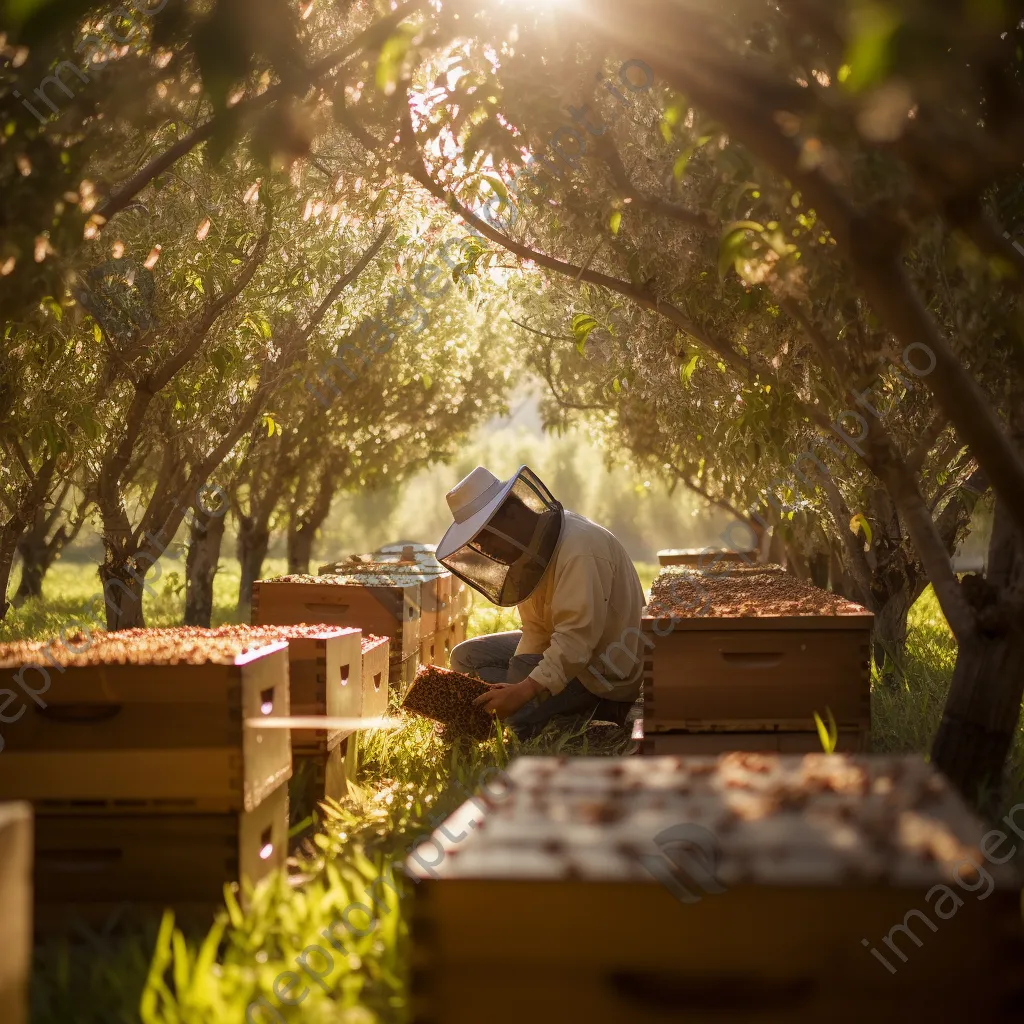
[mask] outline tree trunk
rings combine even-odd
[[[303,522],[294,530],[290,524],[288,532],[287,543],[288,573],[308,574],[312,555],[312,548],[316,529]]]
[[[238,608],[240,613],[251,606],[252,583],[258,579],[269,547],[270,532],[265,524],[255,522],[249,517],[239,517],[237,552],[241,570],[238,600]]]
[[[46,538],[47,522],[42,509],[38,509],[30,528],[24,533],[18,542],[18,552],[21,562],[21,579],[12,602],[14,607],[20,606],[24,601],[41,596],[43,579],[57,552],[51,552]]]
[[[930,757],[968,800],[987,811],[998,805],[1002,787],[1004,766],[1016,732],[1024,689],[1024,615],[1020,606],[1024,589],[1024,538],[1015,528],[1003,502],[997,500],[989,556],[989,577],[965,576],[961,588],[974,613],[977,628],[958,638],[958,653],[948,699]]]
[[[190,528],[188,553],[186,560],[186,580],[184,625],[210,627],[213,601],[213,583],[219,564],[219,556],[225,528],[225,515],[210,516],[200,509],[196,513]]]
[[[11,605],[7,602],[7,596],[20,529],[10,525],[0,528],[0,621],[2,621]]]
[[[142,604],[142,596],[147,565],[145,562],[138,568],[129,567],[127,558],[122,554],[117,563],[107,561],[100,566],[99,573],[103,589],[103,597],[106,616],[106,627],[108,631],[127,629],[145,626]]]
[[[822,589],[827,589],[829,577],[829,565],[830,557],[828,553],[820,552],[816,552],[809,557],[808,561],[808,565],[811,582],[816,586]]]

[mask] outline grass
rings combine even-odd
[[[400,729],[364,739],[359,783],[344,802],[324,805],[321,829],[305,842],[290,866],[290,877],[275,875],[241,894],[226,892],[225,905],[207,934],[180,933],[169,916],[142,929],[105,937],[93,934],[50,944],[37,951],[32,988],[32,1024],[245,1024],[248,1004],[262,996],[281,1016],[258,1010],[249,1019],[255,1024],[281,1020],[311,1024],[397,1024],[408,1019],[405,982],[408,943],[406,898],[412,885],[392,870],[414,842],[476,789],[482,772],[504,766],[517,755],[535,753],[615,754],[622,747],[589,745],[588,736],[559,737],[550,733],[523,745],[509,734],[482,744],[446,745],[425,720],[410,720]],[[873,685],[873,747],[879,751],[926,752],[938,725],[957,650],[930,588],[912,609],[908,642],[898,686]],[[54,635],[99,595],[99,585],[91,568],[64,562],[48,575],[43,599],[14,612],[0,627],[0,638]],[[169,625],[181,620],[180,563],[170,562],[144,606],[149,625]],[[274,993],[275,978],[295,969],[303,951],[319,983],[306,979],[307,994],[297,1006],[283,1006]],[[472,608],[469,635],[519,627],[515,609],[498,609],[478,599]],[[214,623],[233,620],[238,564],[229,562],[215,589]],[[1017,800],[1024,798],[1024,736],[1019,731],[1007,775]],[[376,881],[376,921],[357,911],[348,916],[361,936],[335,924],[350,904],[374,905],[367,893]],[[346,953],[330,947],[321,933],[333,928]],[[646,589],[657,566],[637,567]],[[323,958],[309,947],[318,942],[327,952]],[[267,576],[283,569],[270,563]]]

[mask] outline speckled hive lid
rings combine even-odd
[[[1020,886],[1013,868],[987,863],[978,846],[985,829],[941,774],[917,757],[870,755],[783,755],[732,753],[717,757],[519,758],[507,772],[512,786],[503,797],[497,778],[488,784],[490,810],[483,822],[474,803],[463,804],[434,835],[446,854],[433,871],[441,878],[632,880],[657,884],[640,859],[659,852],[653,838],[670,826],[701,825],[718,851],[716,876],[723,885],[883,885],[917,887],[953,881],[957,866],[966,882],[978,877],[965,858],[985,867],[1001,887]],[[410,858],[406,869],[419,877],[427,877],[421,866]]]
[[[872,616],[867,609],[838,595],[797,579],[777,565],[730,565],[713,574],[681,566],[665,567],[652,583],[650,600],[645,611],[647,617],[672,616],[680,618],[764,618],[804,616]]]
[[[63,666],[128,665],[146,666],[192,664],[241,664],[257,655],[286,647],[286,638],[270,632],[260,632],[249,627],[208,629],[197,627],[177,627],[164,629],[141,628],[111,632],[97,630],[88,634],[78,631],[67,634],[64,642],[19,641],[0,645],[0,668],[15,668],[25,664],[58,664]]]

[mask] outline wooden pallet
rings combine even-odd
[[[488,1018],[506,1024],[532,1019],[663,1024],[672,1021],[810,1024],[823,1020],[904,1024],[908,1020],[1017,1020],[1023,983],[1019,876],[1006,865],[986,864],[979,849],[985,829],[944,780],[919,758],[732,755],[719,758],[521,758],[510,767],[511,792],[495,777],[482,787],[491,799],[461,806],[405,866],[413,877],[411,1002],[413,1020],[426,1024],[471,1024],[490,995]],[[953,922],[934,913],[935,885],[948,885],[962,902]],[[708,849],[656,844],[654,836],[682,824]],[[966,855],[985,865],[994,886],[983,900],[966,888],[984,883],[966,867]],[[507,963],[519,965],[515,985],[507,985]],[[494,906],[502,907],[502,928],[491,928]],[[930,927],[907,913],[914,908],[929,914]],[[872,949],[888,956],[894,973],[872,955]],[[921,946],[897,928],[907,922]],[[905,962],[882,942],[889,935]],[[953,875],[962,864],[963,888]]]
[[[647,734],[663,731],[779,731],[813,732],[815,711],[825,720],[828,708],[840,729],[864,732],[870,729],[870,646],[872,617],[868,615],[748,619],[678,618],[671,633],[661,636],[653,629],[658,620],[645,616],[644,727]]]
[[[95,912],[118,905],[215,906],[223,902],[223,885],[247,878],[254,883],[285,863],[288,843],[288,784],[282,784],[252,811],[230,814],[149,815],[145,814],[49,815],[36,818],[35,886],[37,914],[51,928],[80,916],[90,919]]]
[[[342,582],[296,582],[277,580],[263,580],[254,582],[251,609],[252,624],[269,624],[320,623],[357,628],[364,633],[390,637],[392,656],[400,658],[418,652],[420,636],[420,582],[412,577],[402,579],[396,575],[380,585],[362,584],[347,575]],[[367,576],[368,581],[382,577]]]
[[[379,637],[370,642],[364,635],[362,653],[363,703],[361,713],[361,717],[379,717],[386,713],[388,704],[389,684],[390,640],[386,637]]]
[[[288,716],[290,710],[287,643],[281,640],[236,657],[233,664],[70,665],[50,689],[45,707],[31,705],[8,734],[0,763],[0,798],[32,800],[38,813],[168,813],[252,811],[291,774],[291,742],[288,730],[242,728],[244,718]]]
[[[0,926],[0,1019],[6,1024],[28,1024],[28,984],[31,965],[32,937],[32,887],[33,821],[31,805],[24,802],[0,803]]]

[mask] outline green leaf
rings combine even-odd
[[[857,535],[859,529],[863,530],[865,537],[865,541],[864,548],[865,552],[869,551],[872,543],[872,530],[869,522],[863,513],[858,513],[851,517],[849,525],[850,531]]]
[[[673,136],[672,128],[668,122],[663,119],[659,124],[659,129],[662,136],[666,143],[671,143]]]
[[[738,263],[748,243],[750,231],[763,232],[765,227],[756,221],[735,221],[725,227],[720,241],[718,267],[719,278],[724,280],[729,269]]]
[[[695,351],[684,364],[680,365],[680,377],[681,381],[684,385],[688,384],[696,367],[699,356],[699,352]]]
[[[93,336],[98,345],[102,343],[103,337],[102,331],[100,327],[97,323],[93,323],[92,330]]]
[[[617,235],[621,224],[622,216],[621,212],[616,210],[611,215],[609,219],[609,226],[613,236]]]
[[[205,294],[202,282],[200,278],[196,277],[193,282],[193,287],[201,294]]]
[[[388,94],[392,92],[398,79],[402,63],[409,48],[411,37],[408,32],[401,30],[386,40],[381,49],[376,70],[376,83],[378,88]]]
[[[673,175],[677,181],[681,180],[684,174],[689,161],[695,151],[692,146],[685,149],[676,159],[673,166]]]
[[[421,376],[421,380],[425,389],[430,389],[433,383],[432,376],[428,373],[422,373]]]
[[[584,353],[587,339],[592,330],[600,325],[596,318],[589,314],[576,314],[572,320],[572,330],[573,334],[576,339],[576,346],[581,355]]]
[[[826,712],[829,722],[828,729],[819,714],[815,711],[813,715],[820,742],[825,753],[830,755],[834,752],[838,739],[838,729],[833,715],[829,707],[826,707]]]
[[[277,432],[279,432],[279,427],[274,417],[269,414],[264,414],[264,421],[266,425],[268,437],[272,436]]]
[[[864,3],[853,10],[851,40],[844,64],[849,70],[845,77],[840,76],[844,87],[852,93],[861,92],[879,82],[884,76],[889,67],[892,38],[901,25],[899,14],[888,6],[877,3]]]
[[[612,388],[613,392],[618,393],[621,391],[621,385],[620,380],[617,376],[612,383]]]

